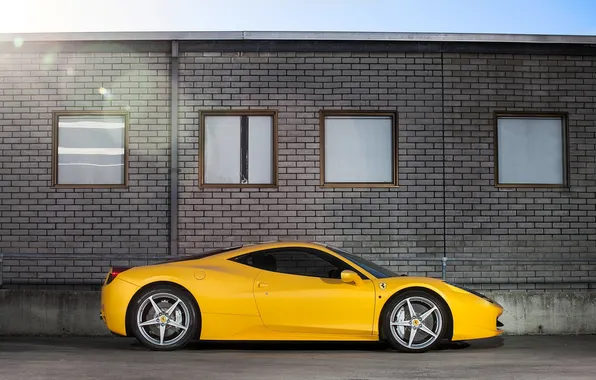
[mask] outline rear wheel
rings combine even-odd
[[[174,350],[184,347],[195,335],[198,323],[197,312],[191,297],[187,292],[172,286],[163,285],[146,290],[135,299],[135,303],[131,311],[129,324],[136,339],[146,347],[155,350]]]
[[[447,311],[442,301],[435,296],[427,292],[417,290],[407,291],[390,301],[385,310],[382,329],[385,337],[394,349],[404,352],[424,352],[436,348],[440,343],[448,327],[449,320]]]

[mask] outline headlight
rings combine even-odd
[[[446,283],[452,286],[470,293],[476,296],[486,300],[494,304],[496,302],[495,301],[484,295],[474,290],[468,288],[461,285],[446,281]]]

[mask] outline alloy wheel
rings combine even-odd
[[[440,338],[443,327],[443,319],[438,306],[431,300],[425,297],[419,296],[412,296],[401,300],[393,309],[390,315],[390,330],[394,338],[404,347],[410,350],[423,350],[430,346]]]
[[[171,293],[158,293],[147,296],[140,305],[137,312],[136,322],[140,333],[145,339],[154,345],[163,347],[174,345],[184,338],[189,331],[191,314],[188,307],[183,300]]]

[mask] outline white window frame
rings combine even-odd
[[[266,188],[277,187],[278,183],[278,171],[277,158],[278,154],[277,119],[277,111],[273,110],[212,110],[201,112],[200,139],[200,175],[200,186],[206,188],[212,187],[225,188]],[[206,177],[206,170],[208,164],[207,151],[208,138],[206,132],[206,119],[216,117],[230,117],[228,116],[241,117],[253,117],[257,116],[270,117],[272,122],[271,141],[271,182],[265,183],[256,183],[250,181],[250,176],[247,175],[249,181],[242,182],[245,173],[239,173],[239,178],[238,183],[229,183],[207,182]],[[250,173],[250,162],[248,162],[248,170]],[[249,141],[251,136],[248,136]],[[240,168],[241,172],[244,169]]]
[[[129,162],[128,147],[129,113],[125,111],[53,111],[52,139],[52,186],[59,188],[123,188],[128,186],[128,160]],[[107,116],[112,117],[122,117],[124,123],[123,140],[122,148],[116,148],[123,151],[123,177],[121,181],[117,183],[94,183],[90,184],[76,183],[63,183],[59,182],[59,170],[66,170],[59,163],[59,157],[61,151],[68,152],[76,152],[77,148],[61,148],[59,139],[60,117],[88,117],[100,119]],[[94,151],[90,148],[86,150]]]
[[[495,112],[494,121],[494,164],[495,186],[502,188],[562,188],[567,187],[569,182],[568,173],[569,158],[568,153],[568,117],[566,113],[541,113],[519,112]],[[502,126],[500,121],[505,119],[543,119],[548,120],[557,119],[561,119],[561,135],[562,139],[560,147],[562,160],[561,164],[562,178],[561,182],[557,183],[521,182],[510,182],[502,181],[503,171],[506,170],[500,163],[500,155],[504,154],[500,149],[499,144],[504,144],[500,138],[499,131]]]
[[[321,176],[320,181],[322,187],[355,188],[371,188],[394,187],[398,187],[398,138],[397,115],[395,112],[378,111],[367,111],[323,110],[320,113],[320,168]],[[391,134],[390,138],[391,142],[391,177],[389,181],[375,182],[361,182],[350,180],[340,182],[334,181],[327,181],[325,172],[329,170],[326,167],[326,154],[328,154],[326,147],[330,137],[326,135],[326,123],[328,118],[333,118],[335,117],[373,118],[377,117],[391,120]]]

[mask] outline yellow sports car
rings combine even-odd
[[[129,268],[110,268],[101,292],[101,317],[111,332],[121,336],[134,336],[143,345],[154,350],[171,350],[183,347],[193,338],[204,340],[265,341],[386,341],[395,349],[407,352],[423,352],[434,348],[444,339],[456,341],[493,337],[503,333],[498,318],[504,311],[499,304],[476,292],[433,278],[401,276],[376,264],[332,246],[315,243],[291,242],[274,242],[215,250],[196,256],[180,258],[159,264]]]

